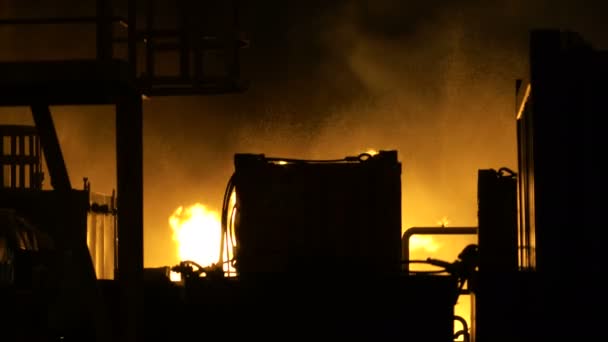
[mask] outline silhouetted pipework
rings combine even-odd
[[[15,188],[42,189],[42,179],[40,150],[40,142],[35,126],[0,125],[0,180],[0,188]]]

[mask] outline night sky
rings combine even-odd
[[[476,226],[477,169],[507,167],[516,170],[515,79],[527,76],[528,30],[534,28],[557,28],[577,31],[598,48],[608,48],[607,26],[600,1],[479,1],[400,1],[384,0],[366,1],[243,1],[241,26],[252,43],[242,54],[243,76],[251,85],[243,94],[213,96],[152,98],[144,103],[145,266],[171,265],[177,261],[167,220],[176,207],[199,202],[219,211],[227,180],[233,170],[233,153],[250,152],[296,158],[335,159],[370,149],[397,149],[403,165],[403,227],[434,225],[444,216],[456,226]],[[80,188],[83,176],[90,179],[93,191],[109,193],[115,186],[114,125],[111,107],[54,107],[55,120],[73,185]],[[92,30],[0,28],[0,60],[92,57]],[[92,13],[88,1],[0,0],[1,17],[50,14],[74,15]],[[32,123],[28,108],[1,108],[0,123]]]

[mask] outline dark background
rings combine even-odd
[[[152,98],[144,103],[145,264],[151,266],[174,264],[177,259],[167,219],[178,206],[200,202],[215,210],[220,210],[225,185],[233,169],[232,158],[235,152],[255,152],[275,156],[331,159],[355,154],[370,149],[398,149],[403,166],[403,227],[429,226],[446,216],[453,226],[477,226],[476,182],[478,168],[517,167],[515,123],[515,80],[527,75],[528,30],[534,28],[560,28],[579,32],[598,48],[607,48],[604,1],[521,0],[507,1],[406,1],[376,0],[362,1],[269,0],[263,1],[242,1],[241,24],[252,44],[242,53],[244,77],[251,85],[243,94],[213,96]],[[73,185],[81,187],[81,178],[89,176],[93,190],[108,193],[115,187],[114,130],[112,107],[57,107],[52,109]],[[0,27],[0,60],[75,58],[94,55],[92,28],[47,27],[15,28]],[[0,0],[0,17],[93,14],[93,0]],[[29,108],[1,108],[0,123],[31,123]]]

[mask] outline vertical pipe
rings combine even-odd
[[[120,297],[123,328],[122,333],[122,341],[135,342],[143,340],[142,332],[143,324],[143,298],[142,294],[143,280],[143,187],[142,106],[142,100],[139,92],[121,98],[116,107],[116,140],[118,219],[118,280],[121,291]]]

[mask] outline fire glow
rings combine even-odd
[[[196,203],[186,208],[179,206],[169,218],[169,224],[173,233],[172,238],[177,247],[177,254],[179,261],[192,261],[204,268],[221,264],[224,271],[224,275],[228,277],[236,276],[236,270],[233,264],[234,254],[236,243],[234,236],[234,230],[236,206],[236,191],[230,194],[227,210],[223,215],[227,216],[228,220],[224,239],[222,239],[222,223],[220,214],[211,210],[202,204]],[[171,281],[180,281],[182,276],[178,273],[171,272]]]
[[[180,207],[176,209],[169,219],[169,223],[173,233],[173,240],[177,245],[177,253],[180,261],[193,261],[204,267],[210,266],[218,262],[220,254],[221,228],[221,222],[219,214],[209,209],[200,203],[197,203],[186,208]],[[172,275],[172,280],[179,280],[178,275]]]

